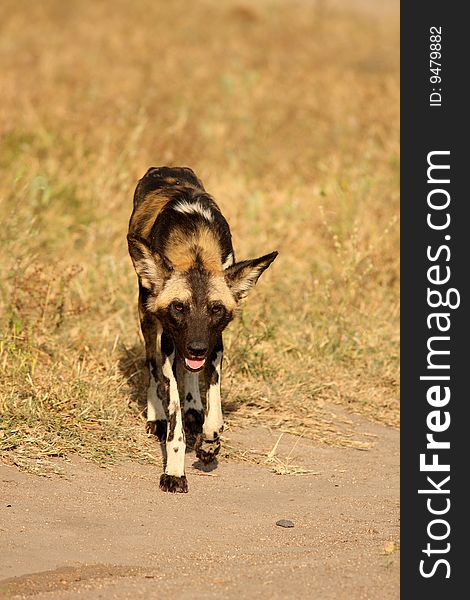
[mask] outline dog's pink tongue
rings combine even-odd
[[[204,358],[200,359],[193,359],[185,358],[185,361],[186,365],[192,369],[197,369],[201,368],[204,364],[205,363],[205,359]]]

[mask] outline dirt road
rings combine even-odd
[[[361,430],[377,435],[372,450],[319,448],[291,436],[284,436],[279,447],[280,455],[295,447],[296,464],[317,473],[305,475],[276,475],[268,467],[222,460],[216,469],[206,474],[194,466],[194,454],[187,454],[187,470],[190,492],[185,495],[167,495],[158,489],[159,472],[155,467],[130,463],[105,469],[77,459],[62,464],[67,477],[44,478],[24,473],[11,466],[0,466],[0,598],[70,599],[85,598],[245,599],[314,598],[324,600],[387,599],[398,598],[399,562],[399,469],[398,432],[360,419],[356,421]],[[269,452],[278,436],[263,429],[230,433],[230,438],[245,447]],[[275,525],[280,518],[293,521],[293,529]]]

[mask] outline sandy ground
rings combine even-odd
[[[279,449],[281,456],[294,448],[295,463],[316,472],[308,475],[276,475],[265,466],[223,460],[208,474],[198,469],[193,452],[187,455],[188,494],[169,495],[158,490],[158,468],[131,463],[105,469],[78,459],[60,463],[66,476],[47,478],[24,473],[11,466],[0,466],[0,597],[50,599],[103,598],[163,598],[168,599],[231,598],[316,598],[322,600],[386,599],[399,598],[399,444],[397,431],[356,419],[358,428],[374,435],[374,447],[369,451],[335,448],[319,448],[291,436],[283,436]],[[242,446],[269,452],[278,436],[262,428],[229,433],[230,439]],[[282,528],[275,523],[282,518],[292,520],[294,528]]]

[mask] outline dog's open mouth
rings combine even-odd
[[[185,366],[188,370],[193,371],[198,371],[203,368],[205,363],[206,359],[205,357],[201,358],[189,358],[185,357],[184,362],[185,362]]]

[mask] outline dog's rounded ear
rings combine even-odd
[[[136,272],[140,279],[142,286],[157,294],[161,291],[165,282],[170,276],[173,269],[171,264],[167,258],[152,250],[145,239],[139,236],[128,234],[127,239],[129,252]]]
[[[278,255],[277,250],[271,253],[255,259],[247,260],[238,262],[226,268],[224,274],[226,282],[236,301],[238,301],[247,295],[248,291],[254,286],[261,275],[270,265]]]

